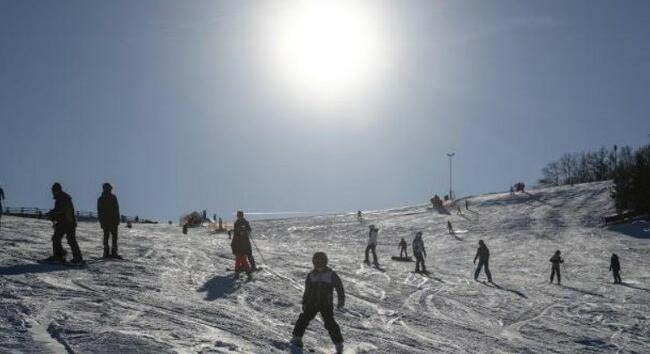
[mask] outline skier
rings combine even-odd
[[[316,252],[313,256],[312,261],[314,268],[307,276],[305,284],[305,288],[302,301],[302,311],[295,325],[293,332],[293,337],[291,344],[301,348],[303,347],[302,337],[311,320],[320,312],[325,326],[335,346],[336,353],[343,353],[343,340],[339,326],[334,319],[333,298],[333,290],[336,290],[338,297],[338,308],[343,309],[345,302],[345,295],[343,286],[341,280],[335,272],[327,266],[328,258],[324,252]]]
[[[398,246],[398,247],[400,250],[400,258],[406,258],[408,257],[407,250],[407,244],[404,238],[402,238]],[[404,254],[404,256],[401,255]]]
[[[425,266],[425,262],[426,252],[422,238],[422,232],[417,232],[414,239],[412,243],[413,250],[416,260],[416,265],[415,272],[420,274],[420,264],[422,273],[428,273]]]
[[[0,228],[1,226],[1,218],[3,213],[3,209],[2,202],[5,198],[5,195],[3,190],[0,186]]]
[[[249,249],[248,247],[249,252],[246,254],[251,266],[252,271],[256,271],[257,269],[254,257],[252,252],[252,248],[250,246],[250,233],[252,230],[248,221],[244,217],[243,211],[239,210],[237,213],[237,219],[234,224],[233,229],[236,238],[237,233],[241,234],[245,233],[249,244]]]
[[[479,259],[479,263],[475,271],[474,278],[477,281],[481,270],[484,266],[486,276],[488,277],[488,282],[492,283],[492,279],[491,274],[489,268],[489,250],[485,244],[483,240],[479,240],[479,246],[475,257],[473,261],[475,265],[478,258]]]
[[[552,283],[554,278],[554,275],[557,274],[557,284],[559,285],[561,282],[560,264],[565,262],[564,261],[561,257],[561,253],[560,250],[557,250],[554,255],[550,259],[551,264],[552,262],[552,271],[550,279],[550,283]]]
[[[613,273],[614,281],[615,284],[622,284],[622,281],[620,275],[620,265],[619,258],[616,254],[612,254],[610,262],[610,269]]]
[[[365,258],[364,262],[369,265],[369,251],[372,251],[373,259],[373,265],[378,266],[376,251],[378,232],[378,228],[375,227],[375,225],[369,225],[369,232],[368,243],[367,247],[365,251]]]
[[[252,252],[251,243],[246,226],[248,222],[244,223],[246,220],[243,212],[239,211],[237,213],[237,222],[235,222],[235,227],[230,245],[232,252],[235,256],[235,273],[238,277],[242,270],[246,271],[246,275],[250,281],[251,277],[251,268],[248,262],[248,255]],[[239,217],[239,212],[241,212],[241,220]],[[244,222],[239,221],[244,220]]]
[[[58,182],[53,184],[51,188],[55,204],[54,208],[48,212],[48,216],[54,223],[54,233],[52,237],[53,247],[53,255],[45,260],[52,261],[65,262],[65,252],[61,243],[63,236],[65,235],[72,252],[73,256],[71,263],[80,264],[84,262],[79,246],[76,239],[76,229],[77,225],[73,203],[71,197],[61,189],[62,187]]]
[[[455,233],[452,225],[450,221],[448,220],[447,224],[448,228],[448,230],[449,234],[454,235]]]
[[[104,234],[103,243],[104,249],[103,258],[121,258],[118,253],[118,248],[117,244],[118,238],[118,228],[120,221],[120,216],[118,200],[114,194],[112,194],[112,186],[108,183],[104,183],[102,187],[103,191],[97,202],[97,212],[99,221]],[[112,251],[109,247],[108,239],[112,234]]]

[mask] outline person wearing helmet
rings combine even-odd
[[[491,274],[489,267],[489,250],[485,244],[483,240],[479,240],[479,246],[475,257],[473,262],[476,264],[476,260],[479,259],[479,263],[475,271],[474,278],[477,281],[481,270],[484,266],[486,276],[488,277],[488,282],[492,283],[492,279]]]
[[[560,250],[557,250],[551,259],[549,260],[552,264],[552,272],[550,278],[550,283],[552,283],[555,275],[557,274],[557,284],[559,285],[561,282],[560,264],[565,262],[562,258]]]
[[[238,275],[243,269],[246,273],[250,281],[251,278],[251,268],[247,260],[252,251],[251,245],[249,237],[250,227],[247,222],[243,217],[243,212],[238,210],[237,214],[238,220],[235,222],[233,236],[231,242],[231,247],[232,251],[235,256],[235,271]]]
[[[365,258],[364,262],[369,265],[369,252],[372,251],[373,259],[373,263],[376,267],[378,264],[377,256],[376,254],[376,250],[378,234],[379,229],[374,226],[376,225],[369,225],[369,234],[367,247],[365,251]]]
[[[104,234],[103,243],[104,250],[103,254],[103,258],[121,258],[118,253],[118,248],[117,244],[118,238],[118,226],[120,222],[120,214],[118,201],[116,197],[112,192],[112,186],[108,183],[104,183],[102,187],[103,191],[97,202],[97,213],[100,224]],[[108,241],[110,236],[112,236],[112,251],[109,247],[109,243]]]
[[[73,256],[71,263],[80,264],[84,262],[79,246],[76,239],[76,231],[77,223],[75,217],[75,212],[72,200],[70,196],[62,190],[62,187],[58,182],[53,184],[51,188],[55,205],[47,214],[54,224],[54,233],[52,237],[53,247],[53,255],[45,260],[50,261],[65,262],[65,252],[62,246],[62,238],[65,235],[72,252]]]
[[[422,232],[417,232],[414,239],[412,243],[413,250],[416,260],[416,265],[415,272],[418,273],[422,272],[423,273],[427,273],[425,264],[426,250],[422,238]],[[420,264],[421,266],[421,272],[420,269]]]
[[[245,237],[248,241],[249,245],[248,247],[249,251],[246,255],[252,271],[256,271],[257,269],[255,260],[252,252],[252,248],[250,246],[250,233],[252,230],[249,223],[245,218],[243,210],[237,210],[237,219],[233,226],[233,231],[236,237],[238,233],[241,235],[246,234]]]
[[[293,331],[293,337],[291,344],[302,348],[303,344],[302,339],[307,327],[312,319],[320,312],[325,326],[336,349],[336,353],[343,353],[343,340],[339,326],[334,319],[333,298],[333,291],[336,290],[338,297],[337,308],[342,309],[345,303],[345,293],[341,280],[335,272],[327,266],[328,262],[327,255],[323,252],[315,252],[312,258],[314,268],[307,276],[305,283],[305,288],[302,301],[302,313],[300,314]]]

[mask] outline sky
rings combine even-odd
[[[503,191],[518,180],[533,185],[545,164],[567,152],[587,151],[614,144],[637,146],[650,143],[650,1],[489,1],[345,1],[332,10],[303,11],[298,1],[182,1],[148,0],[130,1],[0,0],[0,185],[6,193],[5,206],[51,207],[50,185],[57,180],[73,198],[78,210],[94,211],[102,182],[112,183],[124,214],[172,221],[194,209],[231,218],[237,208],[250,212],[349,212],[424,203],[435,193],[444,194],[449,190],[449,152],[453,152],[453,188],[457,196]]]

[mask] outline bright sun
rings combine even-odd
[[[379,32],[376,20],[371,11],[355,1],[303,1],[291,2],[273,21],[271,36],[271,54],[281,78],[294,84],[296,89],[311,94],[351,93],[351,89],[355,89],[368,84],[377,73],[378,64],[381,60],[380,41],[382,37]]]

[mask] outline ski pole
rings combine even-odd
[[[268,265],[268,264],[265,259],[263,255],[257,246],[252,237],[251,238],[249,234],[249,239],[250,239],[253,245],[262,259],[262,260],[264,263],[264,264]]]

